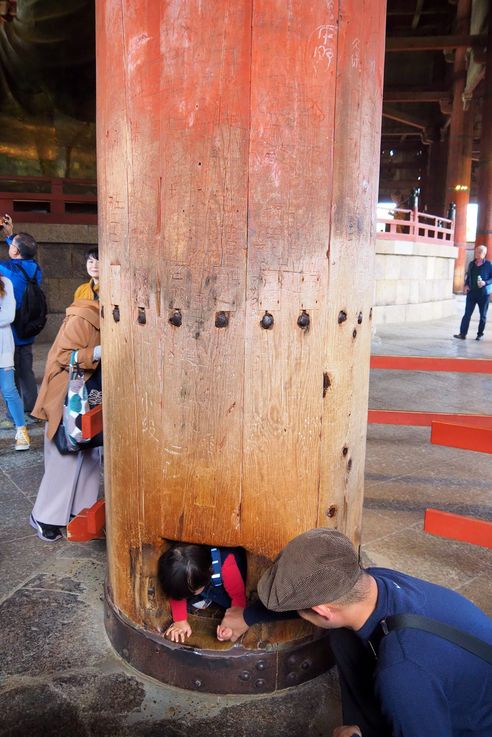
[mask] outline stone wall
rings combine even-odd
[[[78,285],[88,280],[86,269],[85,253],[89,247],[97,245],[97,225],[54,225],[22,223],[16,225],[15,231],[29,233],[38,241],[38,261],[43,272],[43,289],[47,297],[49,314],[47,325],[38,338],[39,342],[52,342],[64,317],[65,311],[72,301],[74,292]],[[4,242],[0,247],[0,256],[2,260],[8,258],[8,250]]]
[[[456,251],[454,246],[394,240],[376,239],[374,323],[393,323],[436,319],[455,314],[455,303],[453,297],[453,276]]]

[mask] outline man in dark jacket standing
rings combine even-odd
[[[485,245],[480,245],[475,248],[474,259],[470,262],[465,279],[465,286],[466,300],[465,313],[461,322],[459,334],[455,334],[454,337],[462,340],[466,339],[471,317],[476,305],[479,307],[480,317],[476,340],[480,340],[483,336],[486,321],[490,295],[492,291],[492,266],[491,262],[485,259],[487,253],[487,249]]]
[[[10,279],[13,284],[17,310],[20,306],[27,284],[25,277],[18,267],[19,264],[30,278],[36,273],[37,282],[41,283],[41,270],[35,260],[37,249],[37,244],[34,238],[26,233],[14,234],[12,219],[6,213],[1,221],[3,235],[9,247],[9,260],[0,263],[0,274]],[[25,413],[31,413],[37,398],[37,386],[33,370],[33,359],[32,346],[35,338],[20,338],[16,333],[15,327],[11,325],[15,344],[15,352],[14,356],[16,385],[23,400]]]
[[[339,672],[344,724],[333,732],[334,737],[489,737],[492,733],[492,661],[492,620],[465,598],[453,591],[390,569],[360,567],[357,554],[348,538],[338,531],[322,528],[303,533],[290,542],[260,579],[257,588],[261,602],[275,613],[297,609],[302,617],[320,627],[330,630],[330,644]],[[456,630],[460,631],[463,641],[459,645],[450,634],[456,638]],[[479,654],[472,651],[478,642],[470,640],[479,639]],[[394,615],[409,615],[403,621]],[[431,630],[422,628],[431,621]]]

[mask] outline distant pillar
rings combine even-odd
[[[455,244],[458,248],[458,255],[455,262],[454,281],[454,292],[463,292],[464,275],[466,256],[466,217],[470,191],[473,135],[473,105],[465,111],[462,98],[466,82],[466,48],[460,47],[455,50],[453,96],[453,103],[450,127],[448,155],[448,165],[446,187],[447,202],[454,201],[456,205]],[[458,0],[456,33],[469,34],[470,24],[471,0]]]
[[[425,196],[425,201],[427,205],[427,212],[433,215],[445,216],[449,203],[449,199],[446,189],[446,182],[448,151],[447,140],[443,141],[440,136],[440,131],[437,131],[435,139],[431,141],[429,148],[428,157]]]
[[[240,646],[228,651],[214,636],[215,619],[193,615],[193,638],[187,648],[166,641],[158,629],[169,623],[169,607],[156,582],[157,556],[172,541],[246,548],[252,592],[259,574],[292,536],[313,527],[337,527],[358,544],[361,535],[374,265],[375,220],[378,183],[385,17],[385,0],[216,0],[201,3],[194,0],[97,0],[98,180],[104,356],[105,475],[108,545],[107,632],[116,648],[135,667],[166,682],[201,691],[262,693],[297,684],[326,668],[314,631],[301,620],[253,627]]]
[[[476,239],[476,245],[485,244],[488,249],[488,258],[492,259],[492,133],[492,17],[489,17],[489,26],[487,46],[487,55],[482,112],[482,133],[480,147],[480,153],[478,187],[478,215]]]

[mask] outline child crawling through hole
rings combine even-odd
[[[187,614],[195,609],[204,609],[213,602],[226,610],[224,617],[217,628],[217,639],[221,641],[235,640],[252,625],[263,622],[296,617],[298,613],[292,612],[275,613],[266,609],[259,600],[247,605],[245,586],[246,576],[246,554],[242,548],[232,548],[212,547],[194,544],[176,543],[160,556],[158,563],[158,578],[161,586],[170,603],[173,622],[164,634],[174,642],[183,643],[192,633]],[[232,619],[231,614],[237,624],[232,629],[227,623],[227,619]]]

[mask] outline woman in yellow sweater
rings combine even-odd
[[[90,248],[86,254],[86,266],[88,274],[91,277],[89,282],[84,283],[77,288],[74,294],[74,300],[84,299],[87,300],[99,300],[99,271],[98,248]]]

